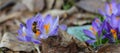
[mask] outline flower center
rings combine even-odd
[[[114,39],[118,38],[117,37],[117,33],[116,30],[112,29],[111,28],[111,32],[112,34]]]
[[[50,23],[46,24],[45,23],[44,28],[47,34],[49,32],[50,24],[48,24]]]
[[[92,34],[96,35],[96,30],[92,27],[90,27],[90,30],[94,33]]]
[[[39,30],[37,30],[35,34],[36,34],[36,38],[37,37],[41,34]]]

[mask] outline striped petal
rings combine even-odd
[[[87,36],[90,38],[95,39],[97,38],[95,36],[91,31],[87,30],[83,30],[83,31],[86,35]]]

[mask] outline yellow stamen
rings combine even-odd
[[[110,10],[109,8],[109,13],[112,14],[112,4],[109,4]]]
[[[92,27],[90,27],[90,30],[94,33],[92,34],[96,35],[96,30]]]
[[[36,34],[36,38],[37,37],[40,35],[40,31],[37,30],[35,34]]]
[[[117,38],[117,34],[116,30],[112,29],[111,28],[111,32],[115,40]]]
[[[50,24],[46,24],[45,23],[44,28],[46,31],[47,34],[49,32]]]

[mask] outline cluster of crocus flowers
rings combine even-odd
[[[99,11],[102,16],[103,14],[104,19],[105,20],[101,21],[97,18],[98,19],[94,18],[96,19],[92,22],[92,28],[91,26],[90,30],[85,30],[87,29],[83,30],[86,35],[92,39],[85,41],[90,44],[94,44],[98,43],[98,45],[100,45],[106,43],[119,43],[120,37],[120,23],[119,12],[120,14],[119,10],[120,8],[119,7],[120,5],[115,3],[115,0],[113,0],[111,1],[107,3],[106,2],[105,8],[105,12],[101,11],[102,10]]]
[[[119,15],[120,10],[119,12],[120,5],[115,3],[117,2],[115,0],[111,0],[110,2],[105,3],[105,12],[103,12],[103,11],[99,9],[100,14],[102,14],[104,16],[111,16],[112,14],[117,15]]]
[[[48,14],[48,15],[45,16],[47,17],[42,17],[41,14],[37,14],[37,15],[27,20],[26,25],[22,24],[20,24],[20,29],[18,30],[18,34],[17,38],[21,41],[28,42],[33,42],[35,44],[40,44],[42,39],[46,39],[50,36],[56,36],[57,34],[59,22],[59,18],[58,17],[54,18],[52,18],[52,16]]]
[[[104,37],[101,36],[102,32],[102,26],[100,25],[102,25],[100,20],[98,18],[94,18],[96,19],[92,22],[92,27],[91,25],[90,30],[85,30],[87,29],[83,30],[85,34],[89,37],[90,37],[90,40],[85,41],[90,44],[92,44],[96,42],[97,41],[102,41],[100,39]]]

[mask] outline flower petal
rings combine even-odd
[[[52,19],[53,19],[51,15],[50,14],[46,15],[46,17],[44,19],[44,24],[48,24],[48,23],[52,24]]]
[[[105,32],[110,32],[111,27],[112,28],[108,22],[104,21],[103,23],[104,27],[103,28],[107,31]]]
[[[50,30],[49,34],[50,33],[54,34],[52,33],[56,34],[56,33],[58,29],[59,17],[58,17],[53,20],[53,24],[50,29]],[[56,32],[54,32],[55,30]]]
[[[113,0],[111,1],[113,14],[115,14],[116,15],[118,11],[117,5],[115,0]]]
[[[83,31],[89,38],[96,39],[95,35],[90,31],[88,30],[83,30]]]
[[[33,23],[35,20],[34,16],[33,18],[28,19],[26,23],[27,28],[31,33],[32,31],[32,27]]]
[[[118,34],[118,38],[120,41],[120,34]]]
[[[27,42],[30,42],[32,38],[30,35],[28,36],[29,35],[25,36]]]
[[[104,12],[100,9],[98,9],[98,11],[101,15],[105,16],[106,15],[105,12]]]
[[[42,34],[38,37],[42,39],[47,39],[49,35]]]
[[[120,33],[120,22],[119,20],[118,29]]]
[[[107,39],[109,39],[110,42],[115,42],[115,41],[111,34],[109,33],[108,33],[104,35]]]
[[[98,18],[94,18],[96,19],[92,22],[92,26],[97,32],[99,30],[100,20]]]
[[[40,40],[32,39],[32,42],[35,44],[40,44],[42,42],[38,41]]]
[[[22,36],[17,36],[17,38],[19,41],[23,41],[26,42],[26,38]]]
[[[64,24],[60,25],[59,24],[59,28],[64,31],[67,30],[67,26]]]
[[[108,4],[109,3],[105,3],[105,9],[106,13],[110,16],[111,15],[110,8]]]
[[[95,43],[93,42],[96,42],[96,40],[87,40],[86,42],[91,45]]]
[[[58,35],[58,27],[56,28],[52,31],[51,32],[49,35],[50,36],[54,36]]]

